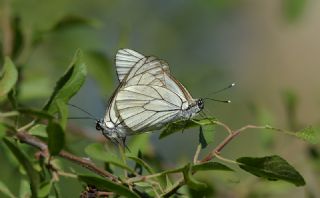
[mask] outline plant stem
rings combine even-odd
[[[93,172],[102,176],[103,177],[108,178],[115,182],[120,183],[120,180],[115,176],[109,172],[102,169],[98,167],[90,161],[76,156],[63,150],[59,153],[59,156],[77,164]],[[17,131],[16,136],[21,142],[28,144],[37,148],[43,152],[44,154],[48,156],[48,148],[47,144],[46,144],[39,139],[25,132],[18,132]]]
[[[9,111],[11,112],[6,112],[4,113],[0,112],[0,118],[9,117],[18,116],[19,114],[19,112],[17,111]]]
[[[201,160],[201,163],[209,161],[213,159],[216,154],[220,154],[221,150],[232,140],[237,136],[243,131],[250,128],[253,129],[265,129],[265,126],[264,126],[247,125],[243,127],[230,133],[221,143],[206,156]]]
[[[200,159],[200,164],[203,163],[207,162],[213,159],[214,157],[219,155],[219,154],[227,144],[229,144],[231,140],[232,140],[237,136],[243,131],[247,129],[266,129],[266,127],[264,126],[247,125],[237,130],[233,131],[226,125],[220,122],[216,122],[218,123],[226,129],[229,133],[229,135],[216,147],[207,155],[201,160]],[[179,188],[186,184],[183,177],[182,177],[178,179],[178,180],[167,192],[161,195],[161,196],[165,198],[169,197],[179,190]],[[196,172],[192,172],[193,175]],[[221,158],[223,157],[218,156]]]
[[[201,149],[201,145],[200,143],[197,147],[196,151],[194,156],[193,163],[196,164],[198,163],[198,159]]]

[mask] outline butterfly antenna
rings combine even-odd
[[[203,98],[203,100],[210,100],[218,102],[227,103],[231,103],[231,101],[229,100],[222,100],[210,98]]]
[[[208,95],[216,94],[228,89],[234,87],[236,84],[234,82],[232,83],[226,87],[223,88],[219,90],[209,93]]]
[[[79,110],[83,111],[85,113],[90,116],[92,117],[89,119],[93,119],[97,121],[98,120],[100,120],[93,115],[87,111],[75,105],[68,103],[68,105],[78,109]]]
[[[91,117],[68,117],[68,119],[75,119],[73,120],[80,119],[88,119],[95,120],[95,121],[97,120]]]

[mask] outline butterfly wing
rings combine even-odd
[[[135,65],[142,59],[146,57],[143,55],[133,50],[129,49],[121,49],[117,52],[115,60],[117,73],[119,81],[121,82],[124,78],[127,75],[134,65]]]
[[[168,65],[165,62],[154,57],[147,57],[142,64],[142,62],[137,63],[130,71],[123,81],[123,85],[120,89],[116,97],[116,106],[123,123],[134,132],[142,132],[159,128],[171,121],[181,117],[180,112],[188,107],[188,101],[184,92],[170,74]]]

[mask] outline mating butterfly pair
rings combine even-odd
[[[120,83],[109,101],[104,119],[97,121],[96,126],[97,130],[101,130],[104,135],[113,142],[125,141],[126,136],[156,130],[171,122],[182,119],[186,120],[192,118],[204,108],[204,104],[202,99],[193,99],[191,95],[181,83],[171,75],[168,64],[164,61],[154,56],[145,56],[131,49],[121,49],[117,52],[115,61],[117,73]]]

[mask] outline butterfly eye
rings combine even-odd
[[[101,127],[101,121],[99,119],[96,123],[96,130],[100,131],[100,130],[104,129]]]
[[[205,108],[204,107],[204,104],[203,99],[199,99],[197,102],[198,107],[201,109]]]

